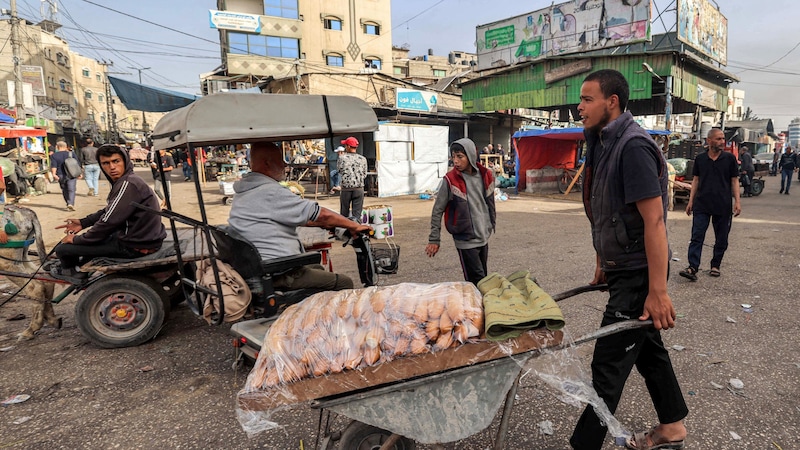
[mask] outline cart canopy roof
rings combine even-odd
[[[319,138],[378,130],[376,114],[367,103],[355,97],[339,96],[245,93],[216,93],[202,98],[189,105],[166,114],[156,125],[152,135],[155,149],[167,149],[191,144],[195,146],[218,145],[264,141],[276,141]]]

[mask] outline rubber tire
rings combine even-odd
[[[764,184],[763,180],[757,179],[751,181],[751,193],[753,196],[757,196],[761,194],[762,193],[764,188]]]
[[[82,334],[98,347],[107,348],[120,348],[137,346],[154,338],[162,327],[168,314],[168,307],[160,293],[161,287],[150,279],[139,277],[109,277],[100,280],[89,286],[77,301],[75,311],[75,318],[78,327]],[[135,295],[141,302],[141,306],[144,310],[145,320],[134,329],[125,331],[118,331],[105,328],[99,321],[99,313],[96,309],[100,303],[110,296],[120,294]]]
[[[341,450],[369,450],[376,449],[391,436],[391,432],[357,421],[352,421],[342,433],[337,447]],[[393,448],[395,450],[412,450],[416,448],[415,442],[402,436],[397,442]]]
[[[43,195],[48,193],[48,185],[47,180],[43,177],[38,177],[34,180],[33,185],[34,189]]]
[[[568,178],[566,174],[562,172],[559,176],[557,181],[558,189],[561,194],[564,194],[569,184]]]

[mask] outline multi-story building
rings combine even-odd
[[[452,77],[461,78],[472,78],[478,75],[472,71],[477,62],[477,54],[460,51],[452,51],[446,56],[438,56],[433,54],[433,50],[429,49],[426,55],[409,57],[409,49],[402,47],[392,47],[393,56],[394,76],[411,82],[417,85],[426,86],[434,85],[443,79]]]
[[[787,144],[794,149],[800,147],[800,118],[794,118],[789,124],[788,129]]]
[[[81,128],[85,129],[93,127],[98,127],[103,130],[107,129],[108,113],[108,100],[106,96],[106,65],[88,57],[83,56],[75,52],[70,52],[75,103],[75,116],[81,123]]]
[[[746,110],[744,106],[745,92],[744,90],[728,88],[728,105],[726,113],[726,120],[740,121],[744,119],[744,115]]]
[[[21,43],[20,62],[22,66],[30,66],[41,67],[44,80],[43,88],[45,95],[36,97],[39,108],[39,113],[45,117],[57,118],[55,112],[58,106],[62,107],[62,112],[76,107],[72,69],[72,62],[68,43],[54,34],[46,31],[30,22],[20,19],[19,26],[19,34]],[[12,46],[7,44],[0,49],[0,104],[6,107],[9,103],[9,96],[6,80],[15,80]],[[0,24],[0,39],[7,43],[11,33],[11,28],[9,20],[2,20]]]
[[[217,0],[218,11],[210,11],[212,25],[220,30],[221,55],[223,62],[223,71],[203,76],[203,92],[210,93],[222,89],[238,89],[250,87],[259,79],[297,77],[307,73],[374,73],[393,74],[390,1],[381,0],[327,0],[323,2],[307,2],[296,0]],[[242,25],[243,21],[251,25]]]

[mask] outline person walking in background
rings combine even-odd
[[[713,277],[720,277],[721,262],[728,245],[728,238],[733,216],[738,216],[741,212],[738,179],[739,172],[734,154],[724,151],[725,143],[724,133],[721,129],[713,128],[707,136],[708,151],[695,157],[690,195],[686,210],[686,215],[693,216],[691,238],[688,250],[688,267],[679,273],[683,277],[693,281],[697,279],[705,237],[709,224],[713,226],[715,237],[709,275]],[[733,208],[731,204],[731,197],[733,197]]]
[[[155,157],[156,152],[151,150],[150,157],[150,166],[154,181],[154,190],[161,201],[161,207],[164,208],[167,206],[166,200],[167,198],[164,191],[164,185],[166,185],[166,189],[171,203],[171,196],[172,192],[170,179],[171,173],[175,166],[174,160],[171,155],[167,153],[165,149],[162,149],[157,152],[160,157],[165,180],[162,180]]]
[[[752,193],[751,188],[755,170],[752,157],[748,150],[748,146],[742,146],[741,149],[740,155],[742,178],[744,190],[744,197],[752,197]]]
[[[367,170],[367,161],[365,157],[357,153],[358,141],[355,137],[350,137],[340,142],[345,148],[345,152],[340,152],[337,162],[337,170],[341,181],[340,206],[340,214],[345,217],[360,217],[363,208],[364,194],[364,186]]]
[[[675,327],[676,310],[667,292],[669,249],[666,230],[667,186],[667,164],[656,143],[634,120],[630,112],[624,112],[629,98],[629,86],[621,72],[605,69],[587,75],[581,87],[578,111],[583,121],[587,147],[584,183],[584,206],[591,225],[593,242],[596,253],[596,266],[592,284],[608,283],[609,298],[600,325],[604,326],[630,319],[653,320],[653,326],[617,333],[597,340],[591,365],[593,386],[612,414],[616,411],[627,379],[634,365],[644,378],[660,423],[646,432],[635,433],[625,444],[632,449],[681,448],[687,432],[683,422],[688,410],[659,330]],[[591,406],[587,406],[578,421],[570,440],[573,449],[602,449],[607,430]]]
[[[180,163],[182,167],[182,173],[184,177],[184,181],[192,181],[192,170],[189,152],[187,149],[183,149],[178,150],[178,158]]]
[[[75,211],[76,179],[69,176],[64,167],[64,163],[67,158],[74,158],[73,152],[69,151],[67,143],[60,139],[56,144],[56,150],[51,157],[50,165],[51,169],[51,174],[54,180],[58,182],[68,211]]]
[[[330,179],[331,189],[328,195],[333,195],[337,192],[341,191],[341,179],[338,169],[335,169],[330,172]],[[337,156],[337,165],[338,163],[338,159],[345,150],[344,146],[339,146],[333,151]]]
[[[785,153],[781,156],[778,168],[781,172],[781,187],[779,193],[789,195],[790,186],[791,186],[793,172],[797,170],[798,166],[796,153],[795,155],[791,146],[787,146]]]
[[[88,188],[88,196],[99,196],[99,177],[101,170],[96,155],[97,151],[92,138],[86,138],[86,145],[80,149],[80,157],[83,167],[85,180]]]
[[[781,155],[780,150],[777,146],[776,148],[774,148],[773,160],[770,169],[769,175],[772,176],[777,176],[778,166]]]
[[[444,215],[445,228],[453,237],[465,280],[477,285],[480,280],[487,276],[488,248],[488,239],[495,230],[496,220],[494,197],[494,177],[492,171],[483,166],[477,161],[478,153],[473,141],[464,137],[452,143],[449,149],[454,166],[441,181],[431,215],[431,229],[425,252],[430,257],[434,257],[440,249],[442,215]]]

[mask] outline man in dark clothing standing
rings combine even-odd
[[[741,212],[738,179],[738,164],[733,154],[724,151],[725,143],[724,132],[716,127],[710,131],[707,137],[708,150],[695,158],[690,195],[685,214],[693,216],[691,239],[688,250],[689,267],[680,272],[681,276],[695,282],[700,264],[705,235],[709,225],[714,225],[715,241],[709,276],[719,277],[721,262],[728,245],[728,238],[733,216],[738,216]],[[733,208],[730,204],[733,197]]]
[[[150,166],[154,181],[154,191],[161,201],[160,207],[164,209],[167,205],[167,197],[171,200],[171,195],[172,191],[170,177],[171,179],[171,173],[175,166],[175,163],[173,157],[163,149],[151,152]],[[161,158],[162,167],[166,181],[161,180],[161,174],[159,171],[155,155]]]
[[[594,388],[612,413],[616,410],[626,381],[634,365],[643,376],[661,423],[647,432],[636,433],[626,443],[629,448],[644,449],[668,443],[681,448],[687,432],[683,423],[688,411],[659,330],[675,327],[676,311],[667,292],[669,249],[666,230],[667,190],[667,165],[655,141],[625,111],[629,95],[628,83],[622,74],[613,70],[601,70],[588,75],[581,86],[581,100],[578,110],[583,120],[587,145],[586,174],[584,178],[584,206],[591,225],[597,266],[591,284],[608,283],[610,296],[601,322],[603,326],[634,318],[653,321],[653,326],[618,333],[597,340],[591,368]],[[572,448],[600,450],[608,430],[590,405],[583,411],[570,440]]]
[[[51,271],[51,276],[77,284],[89,275],[77,270],[77,266],[95,257],[101,256],[113,258],[137,258],[157,251],[166,237],[166,232],[159,216],[135,207],[132,203],[138,203],[153,209],[158,209],[158,200],[146,182],[134,173],[132,164],[127,153],[116,145],[108,144],[100,147],[97,153],[100,164],[105,175],[111,184],[111,190],[106,207],[81,219],[70,218],[66,220],[66,224],[55,228],[59,229],[63,228],[67,234],[55,248],[55,252],[61,262],[60,267],[54,267]],[[87,228],[86,232],[77,234]]]
[[[796,153],[795,155],[791,146],[787,146],[785,153],[781,156],[779,164],[779,169],[781,172],[781,187],[779,193],[789,195],[790,186],[791,186],[793,172],[796,171],[798,166]]]
[[[742,179],[745,192],[744,197],[752,197],[752,193],[751,188],[755,170],[752,157],[747,146],[742,146],[741,151],[739,155],[741,163],[741,171],[743,175]]]
[[[357,153],[358,141],[355,137],[349,137],[341,142],[345,147],[345,151],[339,154],[337,162],[337,170],[339,174],[341,187],[340,200],[340,214],[345,217],[360,217],[363,208],[364,196],[364,184],[367,172],[367,161],[365,157]]]
[[[67,173],[64,167],[64,163],[67,158],[74,157],[73,152],[69,151],[68,144],[64,141],[58,141],[56,144],[56,152],[51,155],[50,163],[52,176],[59,183],[63,197],[66,203],[66,209],[69,211],[74,211],[76,188],[77,182],[75,178],[71,178]]]

